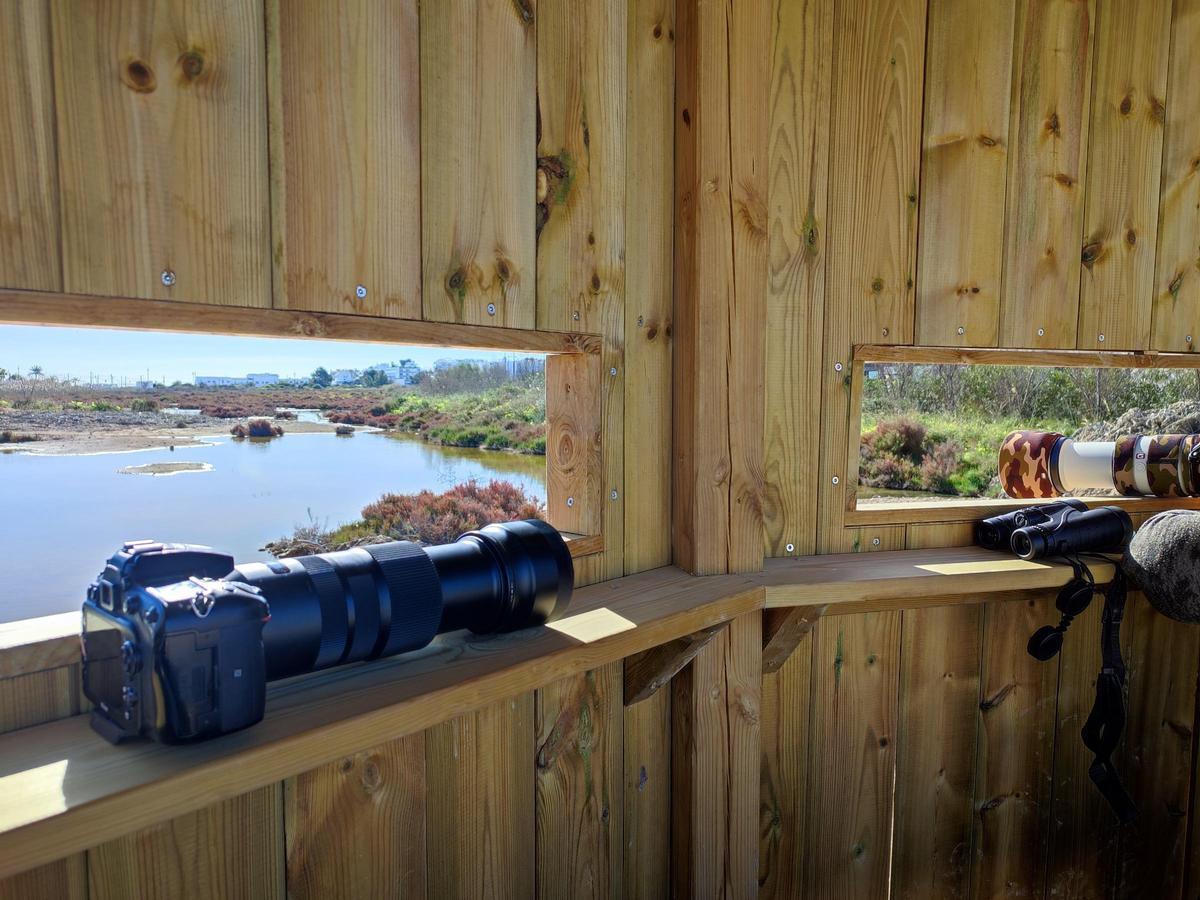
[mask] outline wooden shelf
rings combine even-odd
[[[146,742],[112,747],[92,732],[84,715],[0,735],[0,878],[13,874],[119,836],[296,774],[566,676],[613,662],[761,608],[830,604],[828,614],[892,606],[917,606],[1056,587],[1070,579],[1069,566],[1024,562],[972,547],[769,560],[761,573],[694,578],[671,566],[577,590],[569,617],[542,629],[484,639],[462,634],[441,637],[424,651],[370,664],[349,666],[272,685],[265,721],[245,731],[201,744],[168,747]],[[63,665],[75,661],[79,646],[73,635],[52,632],[67,626],[63,616],[43,620],[43,637],[24,646],[14,639],[16,627],[1,631],[0,662],[9,654],[28,654],[39,640]],[[1112,565],[1095,567],[1098,580],[1111,577]]]

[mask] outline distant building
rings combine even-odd
[[[244,379],[251,385],[257,387],[261,387],[278,384],[281,378],[276,374],[272,373],[250,373]]]
[[[136,389],[141,390],[153,390],[157,385],[155,381],[140,380],[136,382]]]
[[[350,385],[356,383],[360,377],[361,373],[357,370],[349,369],[337,369],[332,372],[332,384],[341,386]]]
[[[247,379],[228,376],[195,376],[195,382],[196,386],[207,387],[229,387],[244,386],[249,383]]]
[[[399,362],[380,363],[367,367],[368,371],[380,371],[387,377],[389,382],[395,384],[414,384],[419,377],[421,369],[414,361],[405,359]]]

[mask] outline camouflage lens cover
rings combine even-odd
[[[1183,497],[1179,481],[1179,474],[1181,459],[1181,447],[1186,435],[1157,435],[1150,438],[1147,451],[1146,472],[1151,492],[1155,497]]]
[[[1008,435],[1002,443],[999,454],[999,476],[1003,489],[1009,497],[1021,499],[1043,499],[1056,497],[1060,495],[1051,472],[1051,461],[1054,448],[1064,436],[1059,433],[1031,431],[1017,431]]]
[[[1132,497],[1142,496],[1142,492],[1137,487],[1135,475],[1135,463],[1136,447],[1142,435],[1134,434],[1120,437],[1115,443],[1112,466],[1113,484],[1116,491],[1123,496]]]

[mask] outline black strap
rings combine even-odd
[[[1089,776],[1122,823],[1132,822],[1138,812],[1136,806],[1124,788],[1111,758],[1119,742],[1126,720],[1124,688],[1126,673],[1120,649],[1120,625],[1123,618],[1127,593],[1125,577],[1119,567],[1104,593],[1105,601],[1102,617],[1101,651],[1102,668],[1097,678],[1095,703],[1081,731],[1082,743],[1096,755],[1089,769]]]

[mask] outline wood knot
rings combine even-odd
[[[157,83],[155,73],[148,63],[138,58],[134,58],[127,61],[121,70],[121,80],[128,88],[138,93],[151,93],[156,89]]]
[[[497,276],[501,283],[508,283],[512,276],[511,266],[508,260],[502,257],[497,259],[495,269]]]
[[[466,284],[466,273],[461,266],[449,275],[446,283],[448,291],[454,294],[460,294],[465,290]]]
[[[662,27],[660,23],[656,23],[652,30],[652,35],[655,40],[660,40],[663,35],[663,31]]]
[[[681,115],[684,125],[690,127],[691,123],[691,119],[689,110],[687,108],[683,108]]]
[[[1127,94],[1122,100],[1119,106],[1119,112],[1123,115],[1128,115],[1132,112],[1133,99],[1131,94]]]
[[[594,232],[589,232],[587,237],[587,241],[590,246],[594,246],[596,242]]]
[[[1103,249],[1103,244],[1098,241],[1091,241],[1084,245],[1081,252],[1081,261],[1084,266],[1090,269],[1100,256]]]
[[[305,316],[296,320],[293,329],[297,333],[309,337],[322,336],[325,331],[323,324],[317,319],[310,316]]]
[[[1163,125],[1166,120],[1166,111],[1164,102],[1160,99],[1156,97],[1151,97],[1151,113],[1154,120]]]
[[[1072,188],[1076,182],[1071,176],[1065,173],[1059,173],[1054,176],[1054,180],[1060,185],[1067,188]]]
[[[532,8],[527,0],[513,0],[513,5],[523,24],[528,25],[534,21],[534,13]]]
[[[646,335],[646,339],[649,341],[653,341],[657,337],[658,333],[658,328],[656,324],[652,324],[647,328]]]
[[[1061,135],[1061,129],[1059,117],[1056,111],[1052,111],[1045,122],[1045,130],[1052,135],[1057,137]]]
[[[195,50],[189,50],[180,55],[178,62],[179,69],[184,81],[188,83],[195,82],[205,73],[205,60],[201,53]]]
[[[377,791],[382,785],[383,780],[378,765],[372,760],[368,760],[363,766],[361,774],[361,782],[364,788],[369,792]]]
[[[997,146],[998,142],[995,138],[985,134],[982,134],[977,137],[977,141],[982,147],[989,148]]]
[[[1131,246],[1135,246],[1137,242],[1137,236],[1134,229],[1128,229],[1125,235],[1126,243]]]
[[[593,272],[590,281],[592,293],[599,293],[601,289],[601,279],[597,273]]]
[[[884,282],[881,277],[877,277],[872,280],[870,287],[872,292],[878,294],[882,292],[884,288]]]
[[[343,758],[339,763],[338,767],[340,772],[344,774],[350,772],[352,769],[354,764],[352,758]]]

